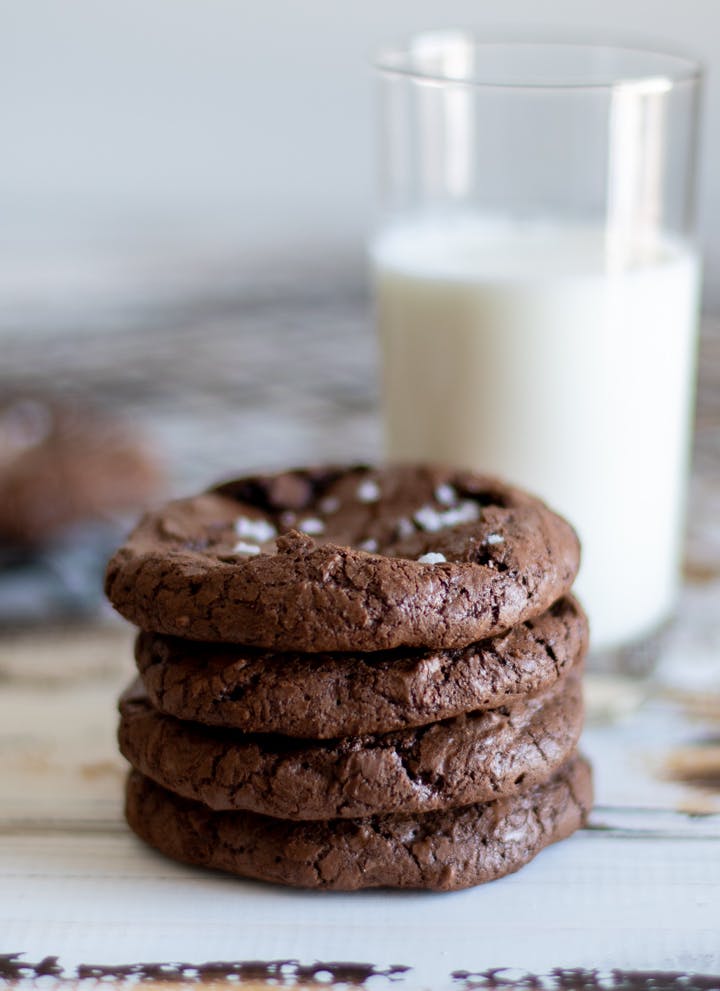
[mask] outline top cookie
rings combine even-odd
[[[354,466],[301,469],[270,476],[253,476],[226,483],[195,498],[176,501],[145,517],[109,563],[105,590],[116,610],[144,630],[200,640],[233,642],[286,651],[373,651],[403,646],[460,647],[503,631],[544,611],[570,588],[579,565],[579,543],[570,525],[533,497],[492,477],[434,466],[397,466],[381,469]]]

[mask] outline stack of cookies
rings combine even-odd
[[[328,467],[239,479],[146,516],[108,565],[107,593],[115,608],[140,628],[135,651],[140,676],[121,699],[120,746],[133,768],[128,781],[126,812],[131,828],[146,842],[178,860],[288,885],[343,890],[382,886],[450,890],[492,880],[519,868],[547,845],[568,836],[584,823],[591,803],[590,770],[576,749],[582,723],[581,672],[588,639],[585,616],[569,592],[579,564],[579,544],[570,526],[537,500],[492,478],[447,469],[407,466],[382,469]]]

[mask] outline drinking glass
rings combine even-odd
[[[382,52],[376,67],[380,90],[380,213],[371,248],[381,349],[386,453],[392,461],[434,460],[500,475],[540,495],[575,525],[584,549],[577,590],[590,616],[595,664],[625,668],[648,658],[647,644],[672,616],[679,583],[692,414],[700,271],[694,219],[695,173],[701,72],[697,63],[682,57],[622,47],[539,43],[486,43],[464,32],[419,35],[404,47]]]

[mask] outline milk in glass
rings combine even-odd
[[[387,454],[395,460],[434,460],[496,473],[540,495],[574,524],[583,544],[583,560],[576,588],[589,613],[594,649],[609,649],[643,638],[670,617],[677,589],[690,426],[699,270],[698,257],[689,245],[670,239],[620,248],[602,228],[528,224],[466,218],[461,222],[432,221],[387,229],[373,249],[383,370]]]

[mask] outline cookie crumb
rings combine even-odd
[[[234,528],[237,536],[251,540],[260,543],[270,540],[277,536],[277,531],[274,525],[268,521],[263,519],[252,519],[245,517],[240,517],[235,521]]]
[[[433,564],[445,562],[447,560],[444,554],[436,552],[428,552],[417,559],[418,563],[429,564]]]
[[[359,484],[357,491],[357,498],[364,503],[370,503],[378,501],[380,497],[380,489],[378,484],[372,479],[365,479]]]

